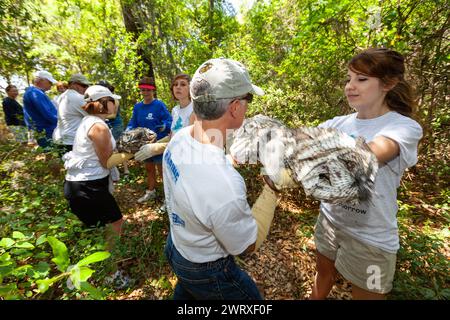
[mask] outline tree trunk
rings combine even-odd
[[[127,32],[131,33],[135,42],[138,40],[142,30],[139,28],[132,10],[132,4],[128,3],[128,1],[120,1],[124,23]],[[151,59],[142,47],[139,46],[137,50],[137,54],[148,67],[147,71],[145,75],[150,77],[155,78],[153,64]],[[138,73],[135,77],[139,77]]]

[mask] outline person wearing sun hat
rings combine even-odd
[[[263,90],[252,84],[248,71],[244,65],[231,59],[220,58],[206,61],[197,69],[190,84],[190,93],[196,118],[194,125],[183,128],[174,135],[168,144],[163,156],[164,189],[170,226],[165,249],[167,259],[178,279],[174,292],[173,299],[211,299],[260,300],[262,296],[253,280],[235,263],[234,256],[252,252],[260,246],[268,233],[278,199],[273,183],[282,186],[281,182],[268,180],[252,209],[248,204],[246,186],[242,177],[227,159],[224,150],[226,135],[230,130],[237,129],[242,125],[249,104],[253,99],[253,95],[264,95]]]
[[[112,182],[110,178],[110,171],[107,167],[107,161],[112,154],[116,143],[105,121],[108,116],[115,113],[116,109],[115,100],[121,97],[112,93],[108,88],[98,85],[88,87],[84,96],[85,105],[82,107],[87,114],[82,120],[76,132],[72,151],[66,153],[63,157],[66,172],[64,187],[64,194],[69,203],[71,210],[88,227],[108,224],[116,235],[120,234],[123,221],[121,212],[111,192]]]
[[[53,78],[52,74],[47,71],[42,70],[34,73],[33,86],[28,87],[25,92],[23,99],[25,122],[28,128],[36,132],[37,134],[36,138],[39,145],[40,146],[46,149],[50,146],[53,132],[57,124],[57,111],[51,100],[46,94],[45,92],[49,90],[57,81]]]
[[[169,135],[172,122],[172,118],[164,102],[156,98],[156,85],[154,79],[150,77],[143,77],[139,82],[138,86],[144,101],[139,102],[134,105],[132,116],[127,126],[126,131],[140,127],[149,129],[157,134],[157,139],[159,140],[168,136]],[[158,170],[159,174],[162,175],[162,155],[161,154],[143,159],[147,175],[147,188],[144,195],[137,200],[138,203],[144,203],[152,199],[156,198],[156,171]]]

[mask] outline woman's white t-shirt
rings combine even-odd
[[[384,136],[397,142],[400,148],[400,154],[385,165],[380,167],[376,177],[374,194],[369,202],[364,202],[358,205],[321,203],[320,210],[334,225],[351,236],[363,242],[395,254],[399,247],[399,241],[396,215],[398,210],[397,201],[397,189],[400,184],[401,177],[406,169],[416,164],[418,143],[422,136],[422,128],[417,122],[396,112],[392,111],[373,119],[358,119],[355,113],[345,116],[336,117],[321,124],[320,127],[330,127],[338,129],[354,137],[360,136],[364,137],[367,143],[379,136]]]
[[[172,116],[173,122],[172,120],[171,130],[173,134],[174,134],[182,128],[188,126],[189,126],[189,120],[191,115],[193,111],[193,102],[191,101],[186,107],[182,108],[178,105],[173,108],[172,111]]]

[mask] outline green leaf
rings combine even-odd
[[[41,252],[40,252],[34,255],[34,258],[39,259],[45,258],[49,256],[50,254],[44,251],[43,251]]]
[[[87,267],[81,267],[79,272],[79,276],[80,282],[84,282],[88,280],[95,271]]]
[[[15,239],[23,239],[27,237],[22,233],[18,231],[14,231],[13,234],[12,238],[13,237]]]
[[[57,276],[50,279],[37,280],[36,283],[37,285],[38,283],[38,289],[40,293],[45,293],[53,283],[59,279],[59,277]]]
[[[35,247],[34,245],[28,242],[22,242],[20,243],[16,243],[15,247],[17,248],[30,249],[34,249]]]
[[[46,242],[47,241],[47,237],[46,234],[44,234],[40,236],[36,241],[36,246],[40,245],[41,244]]]
[[[11,273],[13,275],[19,278],[23,278],[25,276],[29,269],[33,269],[33,267],[31,265],[27,264],[14,269]]]
[[[80,284],[87,281],[95,271],[87,267],[80,267],[76,265],[69,271],[71,272],[70,277],[71,282],[74,287],[79,290],[80,290]]]
[[[49,272],[50,268],[50,265],[46,262],[40,261],[33,270],[33,272],[32,277],[36,279],[37,278],[42,278],[47,276]]]
[[[81,290],[82,290],[86,292],[93,298],[97,300],[103,300],[104,298],[102,292],[87,282],[83,282],[80,284]]]
[[[14,262],[10,263],[10,264],[0,267],[0,276],[3,277],[4,277],[10,274],[14,269],[16,265]],[[2,282],[1,280],[0,283]]]
[[[13,263],[13,261],[11,261],[11,257],[9,252],[3,253],[5,254],[0,255],[0,267],[7,266]]]
[[[67,268],[70,262],[70,261],[67,248],[64,243],[55,238],[55,237],[50,236],[46,238],[48,242],[51,246],[53,251],[54,258],[50,261],[53,261],[57,266],[60,271],[64,272]]]
[[[102,252],[96,252],[81,260],[76,264],[80,267],[93,263],[97,262],[102,261],[110,257],[111,254],[109,252],[105,251],[100,251]]]
[[[0,288],[0,297],[4,297],[7,298],[12,294],[17,292],[17,284],[15,283],[9,283],[11,284],[1,285]]]
[[[13,244],[14,246],[15,241],[10,238],[2,238],[0,241],[0,247],[8,248],[12,246]]]

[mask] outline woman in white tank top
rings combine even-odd
[[[93,226],[110,224],[112,231],[116,234],[120,234],[123,221],[121,212],[115,200],[110,191],[110,171],[107,167],[107,161],[115,147],[115,141],[105,121],[107,116],[115,112],[116,105],[115,100],[121,97],[113,94],[107,87],[95,85],[88,88],[85,93],[86,105],[82,107],[88,114],[83,119],[77,131],[72,151],[65,154],[63,158],[67,172],[65,179],[64,190],[65,196],[68,201],[73,212],[86,226]]]

